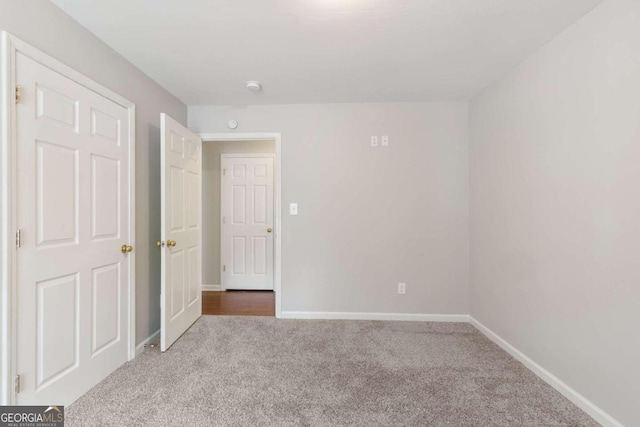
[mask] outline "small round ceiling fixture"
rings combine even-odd
[[[247,81],[246,84],[246,88],[251,91],[253,92],[257,92],[261,91],[262,87],[260,83],[257,81]]]

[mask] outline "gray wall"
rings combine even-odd
[[[136,336],[138,343],[160,328],[159,296],[160,292],[160,253],[154,242],[159,238],[160,224],[160,171],[159,167],[160,113],[165,112],[182,123],[186,123],[187,109],[183,104],[79,24],[47,0],[0,0],[0,30],[7,31],[130,100],[136,104],[136,244],[135,248],[136,264]]]
[[[275,153],[275,141],[208,141],[203,143],[202,157],[203,173],[203,180],[202,184],[203,190],[203,244],[203,285],[221,285],[220,266],[220,229],[221,197],[220,193],[221,187],[221,153]]]
[[[468,314],[468,152],[467,129],[468,104],[464,102],[435,103],[284,105],[237,107],[189,107],[189,127],[196,132],[225,132],[227,120],[234,118],[240,122],[237,132],[282,132],[283,224],[282,311],[301,311]],[[370,147],[371,135],[390,135],[391,147]],[[288,216],[290,202],[299,202],[299,216]],[[407,282],[407,295],[397,295],[397,282]]]
[[[640,2],[633,0],[608,0],[475,99],[471,107],[471,203],[472,315],[521,351],[627,426],[640,426],[640,329]]]

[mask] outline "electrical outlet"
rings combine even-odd
[[[381,138],[381,145],[384,146],[388,146],[389,144],[389,137],[387,135],[383,135]]]
[[[371,146],[373,147],[377,147],[378,145],[378,137],[376,136],[372,136],[371,139]]]
[[[406,283],[402,282],[400,283],[398,283],[398,294],[404,295],[406,292]]]

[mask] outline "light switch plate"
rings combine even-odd
[[[298,215],[298,204],[296,203],[290,203],[290,215]]]
[[[384,146],[388,146],[389,144],[389,137],[387,135],[383,135],[381,138],[381,145]]]
[[[371,146],[373,147],[377,147],[378,145],[378,137],[376,136],[372,136],[371,139]]]

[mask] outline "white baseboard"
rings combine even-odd
[[[223,290],[220,284],[202,284],[202,291],[221,291]]]
[[[159,336],[161,331],[157,330],[156,332],[151,335],[142,342],[136,346],[136,356],[137,356],[144,351],[146,345],[156,340]]]
[[[604,411],[554,375],[510,344],[494,332],[471,316],[469,316],[469,322],[487,337],[520,362],[544,381],[555,389],[598,422],[606,427],[625,427],[620,423]]]
[[[469,322],[469,316],[460,314],[418,314],[396,313],[378,313],[356,312],[310,312],[288,311],[281,311],[281,318],[286,319],[326,319],[349,320],[377,320],[400,321],[413,321],[436,322]]]

